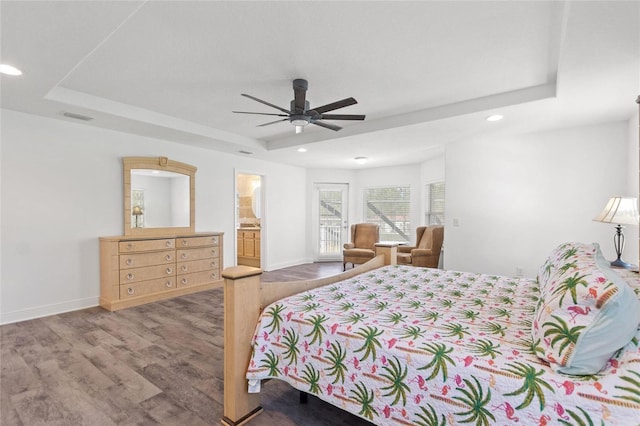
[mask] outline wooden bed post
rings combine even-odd
[[[307,280],[283,282],[269,282],[262,288],[260,278],[262,269],[245,266],[226,268],[221,275],[225,279],[224,286],[224,404],[222,424],[228,426],[244,425],[263,411],[258,393],[248,393],[248,384],[246,373],[252,353],[251,342],[262,308],[285,297],[322,286],[332,284],[384,266],[385,257],[382,253],[373,259],[348,271],[329,277]],[[388,257],[387,261],[395,261],[395,255]]]
[[[252,394],[248,393],[248,383],[246,379],[246,373],[252,350],[250,344],[260,313],[260,277],[262,269],[244,266],[238,266],[225,269],[221,274],[225,280],[224,285],[224,404],[222,425],[235,426],[244,424],[263,411],[260,405],[260,397],[258,393]]]

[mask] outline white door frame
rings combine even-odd
[[[260,179],[260,184],[261,188],[260,195],[260,265],[264,269],[267,264],[267,254],[264,248],[266,246],[267,230],[266,232],[267,226],[265,214],[266,210],[265,194],[266,192],[266,179],[265,175],[259,173],[235,169],[234,174],[234,185],[233,189],[234,193],[234,215],[233,252],[233,265],[237,267],[237,255],[238,251],[237,242],[237,231],[240,227],[239,220],[239,205],[238,182],[238,175],[249,175],[258,176]]]
[[[314,183],[313,188],[312,210],[311,214],[312,226],[313,257],[315,262],[324,261],[338,261],[342,260],[342,250],[332,255],[324,255],[320,253],[320,219],[319,214],[320,206],[319,194],[321,190],[335,190],[342,191],[342,205],[341,238],[340,247],[349,240],[348,229],[348,213],[349,183]]]

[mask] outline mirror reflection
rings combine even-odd
[[[195,232],[195,176],[197,168],[188,164],[170,160],[166,157],[123,157],[123,178],[124,236],[160,236],[175,235]]]
[[[190,176],[169,171],[144,169],[131,169],[131,228],[190,227]]]
[[[260,227],[261,208],[260,204],[261,200],[261,176],[240,173],[237,175],[238,217],[238,222],[241,227],[246,227],[251,226]]]

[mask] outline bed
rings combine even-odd
[[[631,273],[609,269],[596,244],[566,243],[553,250],[535,280],[396,265],[369,265],[364,272],[324,285],[306,284],[314,288],[280,299],[281,293],[261,306],[255,322],[246,324],[244,334],[251,330],[251,345],[243,357],[233,356],[239,363],[234,378],[238,386],[234,402],[243,405],[233,421],[225,415],[226,424],[242,424],[259,412],[259,389],[264,379],[278,379],[378,425],[414,424],[419,425],[472,424],[640,424],[640,300],[640,280]],[[225,414],[227,410],[227,380],[225,376]],[[236,342],[241,349],[248,343]]]

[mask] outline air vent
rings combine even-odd
[[[249,151],[243,150],[239,150],[238,152],[244,154],[251,155],[254,153]]]
[[[93,120],[93,117],[86,116],[74,113],[68,112],[63,112],[63,116],[70,118],[84,121],[88,121]]]

